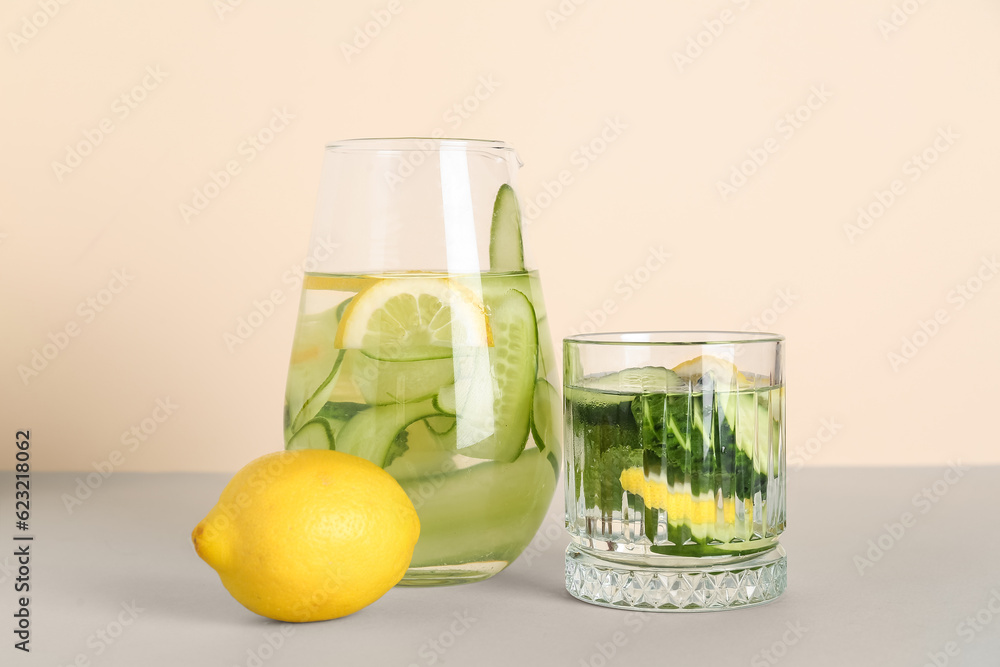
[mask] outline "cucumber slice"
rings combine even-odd
[[[429,417],[424,420],[429,430],[439,436],[445,436],[453,433],[456,427],[457,421],[454,416],[448,415],[437,416]]]
[[[512,463],[485,462],[454,472],[399,481],[416,507],[420,518],[421,534],[410,565],[416,567],[489,560],[513,561],[530,541],[545,516],[557,479],[541,451],[528,450]]]
[[[540,451],[549,448],[556,452],[561,451],[561,424],[557,417],[560,413],[558,394],[553,386],[544,379],[538,379],[535,384],[531,420],[531,430],[537,447]]]
[[[498,391],[495,383],[490,351],[486,347],[460,349],[455,351],[456,375],[456,384],[449,389],[447,387],[438,397],[438,405],[449,412],[455,412],[457,429],[456,446],[461,450],[489,440],[495,434],[497,417],[494,409]]]
[[[285,449],[289,451],[307,449],[333,449],[334,437],[328,424],[325,419],[318,418],[307,422],[287,443]]]
[[[495,346],[488,349],[491,378],[479,376],[473,379],[467,393],[456,391],[456,413],[458,421],[458,447],[461,454],[471,457],[510,462],[518,458],[525,446],[530,430],[530,421],[537,366],[537,331],[533,308],[529,300],[517,290],[510,290],[495,301],[487,303]],[[470,445],[464,438],[465,432],[474,433],[487,432],[486,436]],[[489,398],[492,393],[492,412],[488,413],[479,408],[482,397]],[[487,423],[492,419],[492,429]]]
[[[332,366],[329,370],[328,375],[321,381],[312,394],[304,403],[291,423],[291,431],[296,432],[308,421],[315,416],[325,403],[328,396],[338,377],[343,364],[345,350],[338,350]],[[299,381],[289,378],[289,385],[295,384]],[[290,376],[293,371],[290,367]]]
[[[454,430],[444,433],[438,433],[429,426],[429,421],[436,419],[450,420],[454,423],[454,418],[443,416],[433,416],[413,423],[407,427],[408,437],[408,450],[405,458],[421,453],[444,453],[450,456],[455,453]],[[435,472],[440,473],[448,469],[444,468]]]
[[[774,458],[772,463],[774,474],[778,474],[778,459],[779,455],[778,438],[779,424],[770,418],[767,408],[758,402],[756,391],[730,392],[727,398],[722,401],[725,417],[735,435],[737,447],[753,460],[753,469],[759,473],[768,473],[769,458]]]
[[[580,380],[578,384],[564,386],[565,399],[575,406],[604,406],[608,408],[625,403],[632,403],[637,395],[648,394],[665,394],[672,390],[686,392],[687,385],[671,370],[661,367],[640,367],[599,375],[588,376]],[[567,373],[573,373],[571,365],[581,363],[577,357],[579,348],[566,346],[563,352],[569,369]]]
[[[382,361],[361,353],[355,353],[351,377],[367,404],[383,404],[418,401],[436,396],[441,387],[454,383],[454,371],[452,358],[445,358],[410,361]]]
[[[546,458],[552,468],[554,472],[555,478],[558,479],[560,475],[560,464],[558,458],[555,454],[554,450],[549,450],[546,454]]]
[[[301,429],[303,425],[312,419],[325,402],[342,368],[344,351],[335,348],[333,342],[341,315],[348,299],[337,306],[314,315],[303,316],[298,324],[293,341],[291,358],[286,386],[286,437]]]
[[[432,399],[425,399],[424,401],[380,406],[373,406],[359,412],[348,421],[336,436],[336,450],[364,458],[382,467],[386,466],[390,458],[390,451],[400,433],[415,421],[440,414],[434,407]]]
[[[334,429],[334,435],[346,423],[357,414],[369,406],[361,403],[349,402],[327,402],[316,415],[338,425]]]
[[[336,436],[346,423],[360,411],[369,407],[364,404],[345,402],[328,402],[317,412],[316,416],[287,439],[286,450],[301,449],[335,449]],[[319,427],[322,427],[323,432],[321,435]]]
[[[398,480],[444,474],[456,470],[455,456],[454,431],[446,434],[438,434],[427,423],[436,417],[431,417],[424,420],[419,420],[407,427],[407,449],[404,454],[394,460],[384,469]]]
[[[433,404],[438,411],[455,418],[457,412],[455,386],[453,383],[442,388],[433,400]]]
[[[513,289],[518,291],[525,295],[531,303],[536,315],[536,327],[538,339],[543,345],[547,345],[552,339],[547,317],[544,308],[544,300],[537,271],[532,272],[493,274],[487,273],[482,275],[481,287],[485,302],[489,303],[497,299],[507,291]],[[553,369],[551,359],[547,359],[547,355],[539,353],[537,377],[545,379]]]
[[[481,275],[481,287],[484,300],[487,304],[500,298],[509,290],[517,290],[531,300],[531,284],[527,272],[520,273],[488,274]]]
[[[543,345],[547,345],[553,340],[545,307],[545,302],[538,272],[531,272],[528,274],[529,280],[528,295],[536,311],[538,336]],[[539,357],[539,377],[551,377],[553,373],[558,374],[561,370],[552,366],[553,360],[548,358],[549,355],[542,353]]]
[[[673,371],[663,367],[641,367],[625,369],[621,371],[595,376],[589,376],[579,383],[581,387],[606,393],[634,395],[640,394],[682,392],[686,392],[689,385]]]
[[[492,272],[523,271],[525,267],[521,230],[521,216],[516,194],[510,184],[503,184],[499,189],[495,201],[492,219],[489,253],[490,257],[490,267]]]
[[[369,406],[361,403],[345,402],[328,402],[320,409],[315,419],[325,419],[330,429],[333,444],[331,448],[336,449],[336,440],[339,433],[352,417]]]

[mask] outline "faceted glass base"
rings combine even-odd
[[[693,559],[685,559],[686,564],[694,561],[693,565],[678,566],[640,565],[607,560],[570,543],[566,553],[566,588],[575,597],[588,603],[611,607],[653,611],[704,611],[730,609],[755,605],[775,600],[786,589],[786,555],[780,544],[768,551],[741,558],[702,564]]]

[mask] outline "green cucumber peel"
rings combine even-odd
[[[292,422],[291,427],[292,431],[296,432],[316,415],[326,402],[329,391],[339,374],[344,360],[345,350],[339,350],[331,370],[325,379],[306,401]]]
[[[548,448],[555,451],[561,451],[560,443],[561,421],[555,417],[560,414],[558,393],[554,387],[543,378],[537,378],[535,385],[531,417],[531,429],[534,440],[539,450],[544,450]]]
[[[327,421],[321,418],[315,418],[307,423],[287,441],[285,449],[289,451],[308,449],[333,449],[334,436]]]
[[[389,465],[394,457],[393,446],[399,446],[400,435],[411,424],[422,419],[440,414],[433,405],[432,398],[417,402],[398,404],[390,406],[373,406],[359,412],[348,421],[336,436],[336,450],[364,458],[381,467]]]
[[[389,361],[379,360],[359,352],[353,360],[352,378],[366,403],[382,405],[406,402],[415,402],[435,397],[442,387],[454,383],[454,371],[452,358],[425,359],[406,361]]]
[[[530,433],[530,422],[537,368],[538,340],[534,310],[529,299],[519,291],[511,289],[487,304],[493,334],[494,346],[488,349],[489,372],[496,385],[485,383],[491,379],[483,377],[470,378],[469,391],[463,392],[456,387],[456,412],[459,423],[458,452],[466,456],[508,462],[516,460],[523,450]],[[482,389],[489,386],[492,397],[492,412],[487,414],[489,408],[480,404],[484,398]],[[465,430],[471,433],[484,433],[484,437],[472,443],[461,441]],[[462,422],[468,420],[469,428],[463,430]],[[468,401],[461,406],[458,401]]]
[[[523,271],[525,267],[521,228],[521,215],[516,193],[509,184],[502,184],[499,189],[495,200],[491,226],[489,253],[491,271],[500,272]]]

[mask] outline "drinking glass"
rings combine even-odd
[[[566,453],[566,525],[572,539],[566,553],[566,587],[572,595],[584,601],[605,606],[665,611],[726,609],[767,602],[779,596],[786,587],[786,555],[778,540],[785,526],[785,466],[783,337],[768,333],[689,331],[615,333],[579,335],[564,339],[564,402]]]
[[[410,567],[400,585],[427,586],[479,581],[496,574],[516,558],[532,539],[552,499],[560,466],[561,434],[551,343],[538,274],[523,246],[515,180],[520,163],[512,147],[497,141],[405,138],[347,140],[327,146],[308,260],[313,263],[305,277],[289,367],[284,415],[286,449],[331,449],[365,457],[395,477],[412,500],[420,517],[420,534]]]

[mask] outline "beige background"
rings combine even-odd
[[[4,336],[0,364],[3,437],[30,427],[37,469],[91,469],[119,450],[113,465],[128,470],[232,470],[281,444],[281,404],[298,292],[291,269],[304,258],[325,141],[360,136],[426,135],[441,127],[449,135],[506,139],[521,152],[521,199],[545,205],[527,232],[542,275],[556,339],[601,321],[600,329],[748,327],[755,317],[788,336],[790,465],[1000,463],[996,429],[1000,280],[975,281],[1000,248],[996,186],[1000,172],[1000,4],[993,0],[800,2],[586,3],[532,2],[400,1],[389,23],[348,61],[341,47],[390,2],[71,1],[47,19],[37,0],[6,0],[0,13],[2,75],[0,266]],[[231,352],[222,337],[276,289],[283,301],[246,342]],[[232,159],[241,171],[189,224],[179,210]],[[295,116],[251,162],[239,145],[270,122],[276,108]],[[38,375],[23,381],[18,369],[74,323],[80,329]],[[614,287],[660,247],[671,256],[630,298]],[[68,174],[53,168],[106,117],[113,130]],[[882,216],[851,241],[845,229],[897,179],[897,196]],[[888,358],[940,311],[944,321],[907,362],[894,369]],[[725,199],[717,184],[764,146],[774,153]],[[143,441],[122,442],[122,433],[154,415],[167,418]],[[619,125],[594,161],[582,159],[579,147],[597,140],[609,121]],[[564,170],[568,185],[553,199],[538,196]],[[802,110],[797,128],[782,119],[810,100],[811,90],[827,91]],[[980,290],[968,301],[952,290],[969,280]],[[909,160],[926,150],[935,161],[922,171]],[[119,100],[146,79],[132,110]],[[158,399],[177,405],[169,416],[154,410]],[[11,468],[14,448],[4,447],[0,465]],[[451,110],[457,104],[475,108],[464,119]],[[124,269],[127,285],[110,281]]]

